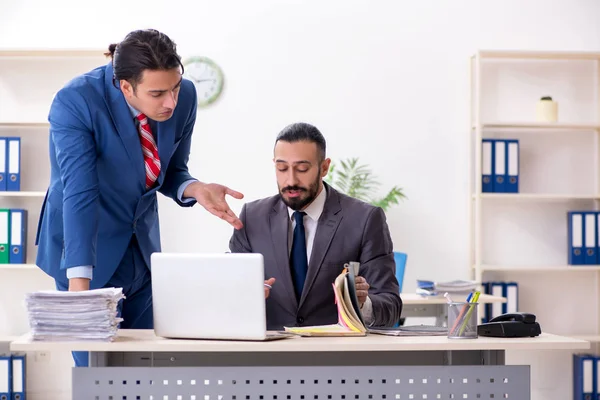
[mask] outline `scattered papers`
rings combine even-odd
[[[60,291],[40,291],[27,294],[25,300],[33,340],[42,341],[112,341],[117,333],[118,327],[123,318],[117,318],[117,307],[119,300],[126,298],[122,293],[122,288],[106,288],[76,292]]]

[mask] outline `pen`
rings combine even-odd
[[[272,286],[266,283],[264,283],[264,286],[269,289],[272,289]]]
[[[449,332],[451,333],[458,329],[461,320],[467,311],[468,307],[468,304],[464,304],[459,314],[456,318],[453,325],[450,329]],[[474,292],[470,292],[466,300],[466,303],[470,303],[471,300]]]
[[[452,303],[452,300],[448,292],[445,292],[444,297],[446,297],[447,301],[449,304]]]
[[[469,309],[464,319],[464,321],[458,334],[458,336],[462,336],[463,333],[466,328],[469,319],[472,313],[475,306],[476,305],[472,304]],[[471,300],[471,303],[477,303],[480,293],[481,292],[477,291]]]

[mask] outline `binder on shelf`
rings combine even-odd
[[[593,387],[595,396],[594,399],[596,399],[600,400],[600,356],[596,354],[595,356],[594,354],[595,362],[595,370],[593,370]]]
[[[596,356],[589,354],[573,354],[573,400],[596,400],[597,392],[597,365]]]
[[[583,263],[587,265],[595,265],[597,262],[597,252],[596,254],[597,240],[596,235],[597,229],[596,225],[597,217],[596,212],[583,212],[583,240],[584,238],[583,247]]]
[[[0,354],[0,400],[12,400],[12,363],[11,356],[6,354]]]
[[[483,322],[487,322],[493,318],[506,313],[514,313],[519,312],[519,305],[518,283],[513,281],[509,282],[498,281],[484,282],[482,284],[485,293],[495,296],[506,297],[506,303],[489,303],[484,306],[484,316],[482,320]]]
[[[494,140],[494,175],[495,179],[494,184],[494,192],[501,193],[507,192],[507,164],[507,160],[506,140]]]
[[[596,264],[600,264],[600,216],[600,212],[595,212],[595,216],[596,234],[595,233],[596,239],[595,251],[596,253]]]
[[[26,357],[24,353],[12,353],[12,400],[26,400],[25,393],[26,395],[25,381],[26,383]]]
[[[0,191],[7,191],[7,169],[8,163],[7,152],[8,146],[6,137],[0,137]]]
[[[490,282],[491,295],[501,297],[505,297],[505,291],[504,286],[505,286],[503,282],[493,281],[495,282]],[[491,306],[491,312],[490,319],[491,319],[506,313],[506,303],[494,302]]]
[[[507,175],[508,179],[506,185],[507,192],[512,193],[519,193],[519,141],[514,139],[506,140],[507,146],[506,165],[507,171]]]
[[[583,251],[583,238],[584,226],[583,212],[572,211],[567,213],[568,217],[568,249],[569,253],[568,260],[568,264],[573,265],[583,265],[585,261]]]
[[[482,142],[482,192],[487,193],[494,192],[494,179],[495,179],[493,171],[494,171],[494,140],[490,139],[483,139]]]
[[[27,226],[27,218],[28,212],[24,209],[10,209],[10,220],[9,224],[11,232],[9,236],[10,244],[9,263],[14,264],[26,264]]]
[[[8,264],[10,260],[9,259],[10,228],[10,209],[0,209],[0,264]]]
[[[7,183],[7,191],[20,191],[20,178],[21,156],[21,137],[11,137],[7,138],[8,156],[8,164],[7,172],[8,176]]]
[[[518,282],[505,282],[504,285],[504,290],[505,296],[504,296],[507,300],[504,306],[505,308],[504,313],[515,313],[519,312],[518,299],[519,298],[518,293]]]
[[[491,318],[491,314],[492,312],[490,303],[486,303],[483,307],[484,307],[484,314],[482,318],[482,323],[487,323]],[[490,282],[482,282],[482,290],[484,294],[486,294],[491,295]]]

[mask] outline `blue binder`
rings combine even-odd
[[[7,185],[7,191],[20,191],[20,187],[21,149],[21,137],[10,137],[7,141],[8,148],[7,157],[8,163],[7,172],[8,176]]]
[[[8,157],[8,145],[6,137],[0,137],[0,191],[7,191],[7,179]]]
[[[482,172],[482,192],[485,193],[494,192],[494,143],[495,141],[491,139],[482,139],[482,164],[481,168]]]
[[[482,323],[487,323],[491,318],[491,314],[492,312],[490,303],[486,303],[485,305],[484,303],[484,315],[482,318]],[[491,294],[490,291],[490,282],[482,282],[482,289],[484,294]]]
[[[511,140],[506,140],[507,151],[506,152],[506,168],[507,176],[506,191],[510,193],[519,193],[519,141],[514,139],[509,139]]]
[[[573,400],[595,400],[597,395],[597,383],[596,379],[597,373],[597,366],[596,357],[590,354],[573,354]]]
[[[596,250],[597,244],[597,217],[596,212],[583,212],[583,252],[584,264],[589,265],[595,265],[597,262],[597,254]]]
[[[25,393],[26,395],[26,388],[25,384],[26,380],[26,359],[25,354],[20,353],[16,353],[12,355],[12,400],[26,400]]]
[[[583,212],[572,211],[567,213],[568,236],[568,249],[569,253],[568,258],[568,264],[573,265],[583,265],[585,260],[584,258],[583,249],[584,221]]]
[[[11,356],[6,354],[0,354],[0,400],[12,400],[12,363]]]
[[[504,297],[508,300],[504,304],[504,313],[514,313],[519,312],[518,299],[519,301],[518,290],[518,282],[506,282],[503,289]]]
[[[507,146],[506,140],[500,140],[498,139],[494,141],[494,175],[495,179],[494,184],[494,191],[498,193],[507,193]]]
[[[505,297],[506,291],[504,282],[500,281],[490,281],[490,287],[491,295],[501,297]],[[491,313],[490,318],[494,318],[506,313],[506,303],[500,303],[496,302],[491,304]]]
[[[596,258],[595,263],[596,265],[600,264],[600,212],[594,212],[595,216],[596,232],[595,231],[596,239],[595,250],[596,254]]]
[[[10,225],[11,233],[9,238],[10,242],[9,246],[10,248],[9,259],[9,263],[14,264],[26,264],[27,232],[27,220],[28,212],[24,209],[10,209]]]

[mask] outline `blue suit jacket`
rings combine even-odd
[[[38,246],[37,265],[56,280],[67,284],[66,269],[70,267],[90,265],[94,267],[93,278],[90,284],[91,289],[103,287],[111,277],[119,264],[134,233],[146,263],[150,266],[150,254],[161,250],[156,191],[172,198],[182,206],[192,206],[196,201],[183,203],[178,200],[177,191],[181,184],[191,179],[187,166],[197,107],[196,91],[191,82],[183,79],[178,102],[171,119],[155,124],[153,133],[156,138],[162,167],[156,186],[148,192],[145,188],[145,170],[139,135],[130,110],[121,91],[113,83],[113,69],[110,63],[75,78],[56,94],[49,111],[50,133],[50,184],[42,207],[36,240]]]

